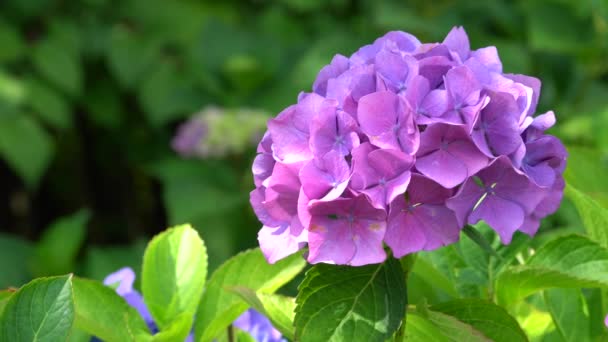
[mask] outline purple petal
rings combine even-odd
[[[250,192],[250,203],[257,217],[263,225],[268,225],[274,227],[279,226],[283,221],[275,219],[270,215],[266,209],[265,203],[266,197],[266,187],[259,187]]]
[[[461,61],[465,61],[468,57],[470,52],[470,45],[468,37],[465,31],[462,27],[454,27],[448,34],[442,43],[445,45],[451,50],[457,53]]]
[[[271,176],[275,163],[275,161],[272,155],[267,153],[258,154],[254,160],[252,167],[252,171],[254,178],[254,184],[259,187],[259,186],[264,185],[265,181]]]
[[[520,205],[511,201],[496,196],[488,195],[476,209],[471,212],[468,221],[469,224],[474,224],[481,220],[483,220],[495,230],[500,237],[502,242],[506,244],[510,243],[513,234],[517,229],[523,225],[525,216],[525,211]]]
[[[271,324],[270,320],[255,310],[250,308],[238,317],[233,323],[234,326],[250,334],[255,341],[266,342],[280,342],[285,341],[282,337],[281,333],[275,328]]]
[[[488,105],[481,111],[481,115],[474,129],[472,136],[473,140],[480,150],[490,157],[497,155],[507,155],[517,150],[523,142],[519,133],[519,129],[517,121],[518,113],[514,99],[509,94],[503,93],[491,93]]]
[[[267,261],[272,264],[298,251],[303,248],[307,239],[308,230],[302,229],[300,222],[296,220],[293,220],[291,225],[287,224],[279,227],[273,227],[263,226],[261,230],[258,233],[258,240],[261,249]]]
[[[495,46],[488,46],[490,47],[481,48],[471,53],[471,57],[476,59],[485,66],[492,72],[502,73],[502,64],[498,55],[498,52]]]
[[[310,143],[311,149],[316,156],[322,156],[330,151],[335,150],[344,156],[349,155],[351,150],[359,144],[359,138],[356,132],[358,128],[356,121],[348,114],[341,110],[334,109],[329,111],[324,111],[314,118],[311,127],[311,138]]]
[[[327,195],[331,192],[331,197],[323,200],[330,200],[339,197],[347,186],[350,176],[350,167],[342,155],[335,151],[331,151],[323,156],[322,158],[316,159],[303,166],[299,175],[303,190],[309,199],[319,199]]]
[[[353,198],[343,198],[328,202],[317,201],[311,204],[310,209],[312,216],[309,229],[309,253],[308,262],[313,263],[321,262],[357,266],[374,263],[382,262],[386,257],[382,244],[386,223],[386,214],[384,210],[374,208],[363,195]]]
[[[430,56],[419,60],[418,72],[420,76],[424,76],[429,82],[431,89],[436,89],[444,81],[444,77],[449,70],[454,66],[454,62],[449,58],[445,56]]]
[[[392,51],[386,48],[384,48],[376,55],[375,62],[376,69],[379,75],[385,82],[391,91],[397,93],[405,90],[413,77],[415,77],[418,73],[418,62],[414,57],[407,55],[402,55],[400,51]]]
[[[347,57],[337,54],[333,58],[330,64],[322,68],[319,73],[313,85],[313,91],[318,94],[322,96],[326,96],[327,84],[327,80],[337,77],[347,70],[349,66],[349,61]]]
[[[459,237],[460,227],[454,213],[442,204],[452,193],[426,177],[415,175],[412,179],[408,194],[409,202],[406,203],[404,196],[397,197],[390,205],[389,223],[385,237],[385,241],[393,251],[394,255],[398,257],[421,250],[432,250],[457,241]],[[421,199],[428,201],[419,201]]]
[[[277,162],[275,165],[272,176],[270,178],[269,185],[266,191],[266,200],[264,204],[268,213],[274,218],[283,222],[288,222],[297,212],[297,200],[301,186],[298,173],[302,166],[302,163],[290,164],[285,164]]]
[[[387,91],[383,91],[370,94],[365,96],[360,99],[357,113],[357,117],[362,130],[366,134],[371,137],[378,136],[388,131],[392,131],[393,127],[398,123],[399,112],[400,108],[398,96],[391,92]]]
[[[416,169],[426,176],[432,179],[447,188],[452,188],[463,182],[468,177],[468,171],[466,165],[446,150],[439,149],[424,156],[417,158],[416,165]]]
[[[529,108],[525,114],[529,116],[533,115],[536,109],[538,102],[540,94],[541,84],[540,80],[537,78],[525,75],[515,74],[504,74],[504,76],[514,81],[532,89],[532,94],[530,103]]]
[[[477,80],[474,73],[466,66],[459,66],[448,71],[445,78],[446,88],[453,102],[453,104],[457,109],[462,107],[474,105],[479,102],[481,86]]]
[[[273,141],[274,152],[277,157],[284,162],[288,163],[308,160],[312,158],[312,154],[309,148],[309,130],[308,125],[302,122],[302,120],[298,120],[299,115],[295,105],[289,107],[279,114],[276,118],[269,121],[268,125],[270,134]]]
[[[133,285],[135,278],[135,274],[132,268],[128,267],[124,267],[106,277],[103,282],[105,286],[116,286],[117,282],[118,284],[115,290],[118,294],[122,296],[133,291]]]

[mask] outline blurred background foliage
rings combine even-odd
[[[464,25],[474,48],[497,45],[506,72],[534,75],[543,81],[539,112],[555,109],[559,124],[550,132],[563,138],[569,149],[568,181],[608,206],[608,0],[531,0],[505,1],[452,0],[372,1],[327,0],[176,1],[154,0],[2,0],[0,10],[0,288],[18,286],[35,276],[73,272],[98,279],[125,264],[137,270],[147,238],[169,226],[190,221],[207,241],[212,269],[235,252],[255,245],[259,225],[248,205],[248,194],[253,186],[249,169],[261,131],[252,128],[295,101],[300,91],[309,91],[319,69],[337,53],[348,55],[389,30],[405,30],[427,42],[441,41],[453,25]],[[208,142],[207,150],[222,152],[181,157],[170,146],[180,124],[209,105],[219,112],[220,133]],[[579,219],[570,202],[565,202],[558,213],[544,222],[541,231],[548,235],[581,230]],[[243,113],[254,113],[264,120],[247,121]]]

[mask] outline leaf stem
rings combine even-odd
[[[235,339],[234,332],[234,328],[232,324],[230,324],[227,329],[227,332],[228,342],[233,342],[237,341]]]
[[[403,270],[406,289],[405,294],[405,304],[406,308],[405,310],[405,314],[398,329],[395,333],[393,338],[394,342],[405,342],[405,331],[407,319],[407,308],[408,304],[407,289],[407,283],[408,277],[412,269],[417,258],[417,255],[414,253],[405,256],[399,259]]]

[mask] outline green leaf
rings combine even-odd
[[[597,242],[603,247],[608,248],[608,209],[600,206],[595,200],[581,192],[570,184],[565,188],[567,198],[570,198],[575,205],[580,215],[587,233],[591,239]]]
[[[35,121],[30,118],[25,116],[18,115],[14,116],[4,117],[0,116],[0,156],[5,159],[11,168],[13,168],[29,188],[36,188],[43,174],[50,163],[53,153],[53,142],[49,136]]]
[[[31,279],[27,271],[27,260],[31,253],[31,249],[30,242],[13,235],[5,234],[0,234],[0,271],[0,289],[5,288],[10,286],[17,287]]]
[[[11,289],[9,290],[0,290],[0,318],[2,317],[2,313],[11,296],[15,293],[15,290]]]
[[[296,306],[294,298],[271,294],[257,293],[246,287],[238,286],[229,289],[238,295],[254,309],[269,319],[274,327],[282,333],[282,335],[291,340],[294,340],[294,328],[293,324],[295,316],[295,310]]]
[[[426,341],[449,341],[458,342],[462,341],[473,342],[490,342],[491,340],[486,337],[480,332],[470,325],[460,321],[454,317],[438,312],[429,312],[426,317],[416,312],[408,312],[405,335],[405,340],[409,342]]]
[[[110,35],[107,59],[109,68],[113,75],[123,87],[128,89],[133,88],[157,61],[159,52],[159,47],[157,43],[153,41],[147,41],[138,36],[126,27],[117,25],[112,30]]]
[[[207,274],[207,256],[205,246],[198,234],[190,225],[182,225],[171,228],[155,237],[148,245],[144,255],[142,278],[142,289],[145,301],[158,326],[163,330],[171,324],[172,320],[182,314],[192,317],[195,313],[203,291]]]
[[[58,219],[44,231],[40,240],[36,246],[30,263],[33,274],[37,276],[55,275],[72,271],[75,267],[75,259],[84,241],[86,232],[86,224],[90,216],[90,212],[85,209],[77,212],[69,216]]]
[[[468,238],[473,242],[479,246],[484,252],[499,259],[500,257],[487,240],[479,231],[470,225],[466,225],[463,229],[463,231]]]
[[[144,340],[151,337],[148,331],[148,327],[138,312],[113,290],[97,281],[89,280],[78,278],[74,278],[72,282],[74,291],[75,323],[77,327],[105,341],[137,341]]]
[[[429,341],[438,342],[447,342],[451,340],[431,321],[427,318],[424,317],[412,311],[408,312],[406,325],[405,328],[405,341],[412,342],[425,342]]]
[[[462,299],[436,305],[430,307],[430,312],[439,312],[454,318],[472,327],[490,340],[497,342],[506,342],[527,341],[527,337],[515,319],[507,313],[505,309],[487,301],[476,299]],[[459,339],[460,342],[466,339]]]
[[[0,323],[0,341],[24,342],[39,341],[64,341],[68,338],[74,319],[74,307],[72,291],[72,275],[36,279],[27,284],[11,297],[5,307]]]
[[[19,79],[8,73],[7,73],[0,69],[0,111],[1,109],[0,116],[1,117],[15,110],[15,108],[23,102],[26,96],[26,91],[23,82]]]
[[[298,295],[295,322],[297,341],[384,341],[395,332],[404,316],[407,303],[406,285],[401,265],[397,259],[389,258],[385,263],[360,267],[340,266],[320,264],[315,266],[306,273],[306,277],[300,286]]]
[[[550,289],[544,291],[544,295],[545,303],[552,317],[558,332],[563,337],[564,341],[586,341],[589,337],[589,316],[583,295],[579,289]]]
[[[608,206],[608,178],[598,176],[608,173],[608,163],[604,162],[604,155],[600,150],[592,148],[568,146],[568,166],[564,173],[567,184],[565,191],[567,196],[575,201],[570,187],[574,186],[575,189],[589,196],[604,207]],[[591,116],[576,116],[576,119],[589,118]],[[581,128],[577,127],[573,130],[577,132],[582,132]],[[593,128],[593,122],[589,125]]]
[[[572,235],[556,238],[540,248],[529,260],[525,265],[508,268],[499,275],[496,284],[496,293],[498,301],[501,305],[511,304],[538,291],[549,288],[603,287],[608,285],[608,250],[583,236]]]
[[[414,264],[412,271],[412,273],[424,280],[427,284],[437,288],[441,290],[447,294],[451,297],[455,298],[459,297],[458,293],[454,286],[454,283],[446,276],[441,272],[435,268],[433,264],[426,258],[421,255],[419,255]]]
[[[199,109],[201,104],[198,94],[188,88],[188,80],[181,76],[177,66],[167,63],[163,63],[158,66],[144,78],[138,93],[138,99],[142,106],[148,120],[152,125],[157,126],[163,125],[172,120],[184,117]]]
[[[193,320],[191,313],[186,312],[172,318],[172,319],[168,326],[158,333],[154,335],[151,341],[156,342],[163,342],[184,341],[187,337],[190,332],[192,326]]]
[[[5,20],[0,20],[0,46],[4,47],[0,50],[0,62],[4,63],[16,60],[21,57],[26,50],[25,45],[22,39],[18,30],[16,26],[5,22]]]
[[[81,91],[83,79],[79,56],[72,51],[62,48],[62,42],[47,39],[38,43],[33,50],[32,56],[34,65],[40,74],[46,78],[50,82],[68,94],[73,95],[78,95]]]
[[[68,129],[71,125],[71,120],[70,105],[61,94],[52,88],[49,87],[39,80],[32,79],[27,84],[27,89],[28,105],[30,106],[37,116],[53,127],[60,129]]]
[[[247,332],[241,330],[235,329],[235,333],[236,341],[239,342],[257,342],[257,340]]]
[[[196,341],[210,341],[217,336],[237,318],[240,314],[246,310],[247,306],[237,295],[225,289],[232,286],[244,286],[261,293],[272,293],[292,279],[305,267],[306,263],[302,257],[301,253],[297,253],[273,264],[268,264],[259,248],[255,248],[241,253],[228,260],[215,271],[211,277],[202,298],[197,312],[195,325]]]

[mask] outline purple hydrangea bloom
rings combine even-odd
[[[135,278],[134,270],[128,267],[124,267],[106,277],[103,283],[108,286],[115,288],[115,290],[129,305],[137,310],[148,326],[153,335],[159,331],[144,301],[142,296],[137,290],[133,289],[133,285]],[[280,332],[272,326],[271,322],[264,316],[253,309],[248,309],[232,323],[234,326],[250,334],[257,342],[285,342]],[[194,341],[194,336],[192,332],[185,338],[185,342],[190,342]],[[92,341],[99,341],[95,336]]]
[[[268,261],[272,263],[308,245],[308,262],[359,265],[382,262],[386,258],[385,245],[398,257],[421,250],[431,250],[457,241],[462,227],[484,220],[496,231],[504,243],[509,243],[515,230],[534,235],[542,218],[558,210],[565,183],[562,175],[566,164],[567,152],[558,139],[544,133],[556,122],[553,112],[535,115],[542,83],[534,77],[504,73],[497,49],[493,46],[472,50],[464,28],[455,27],[441,43],[422,43],[409,33],[390,32],[348,57],[337,54],[319,73],[310,93],[301,93],[296,102],[270,121],[253,166],[255,189],[251,194],[251,203],[263,226],[259,234],[260,245]]]
[[[287,340],[283,338],[281,333],[273,326],[269,319],[253,309],[248,309],[232,323],[234,326],[248,333],[258,342],[286,342]]]

